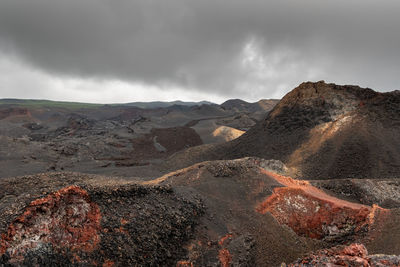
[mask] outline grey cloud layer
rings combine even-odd
[[[252,90],[255,98],[287,87],[308,79],[326,79],[330,81],[358,83],[384,90],[399,89],[400,35],[400,3],[396,0],[338,0],[332,1],[310,0],[282,0],[278,1],[258,0],[114,0],[0,0],[0,49],[7,53],[13,53],[33,67],[55,75],[117,79],[155,84],[175,84],[192,90],[217,91],[222,95],[243,96],[247,90]]]

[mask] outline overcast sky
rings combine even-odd
[[[279,98],[302,82],[323,80],[340,84],[356,84],[382,91],[400,90],[400,0],[202,0],[0,0],[0,98],[33,98],[105,103],[160,100],[207,100],[219,103],[230,98],[241,98],[248,101],[255,101],[262,98]]]

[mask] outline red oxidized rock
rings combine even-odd
[[[7,233],[3,234],[1,239],[0,254],[9,253],[12,261],[17,262],[22,259],[27,250],[33,249],[49,243],[55,248],[67,248],[71,250],[80,250],[88,252],[93,251],[100,240],[98,233],[100,229],[100,224],[101,216],[99,207],[95,203],[91,202],[89,196],[86,191],[76,186],[69,186],[51,194],[43,198],[32,201],[23,214],[14,221],[9,227]]]
[[[381,267],[388,266],[392,267],[399,266],[400,262],[400,256],[381,255],[368,255],[368,251],[363,244],[357,244],[355,243],[345,247],[341,246],[335,247],[328,249],[320,250],[294,262],[294,263],[287,265],[290,267],[297,267],[320,266],[346,266],[369,267]]]
[[[286,177],[264,171],[268,175],[272,177],[286,187],[274,188],[274,193],[258,206],[256,210],[261,213],[270,212],[279,223],[287,225],[294,230],[297,234],[308,237],[321,239],[327,237],[334,238],[353,234],[367,230],[370,225],[374,223],[375,213],[383,209],[376,206],[372,207],[349,202],[335,198],[314,187],[305,181],[294,180],[289,177]]]
[[[229,251],[230,250],[225,249],[221,249],[219,252],[219,259],[222,267],[229,267],[232,260],[232,257]]]

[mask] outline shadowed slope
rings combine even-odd
[[[355,86],[341,86],[320,82],[314,83],[308,82],[300,85],[285,96],[268,115],[265,120],[258,123],[242,136],[228,143],[211,147],[189,149],[169,161],[189,165],[196,161],[196,157],[190,157],[185,161],[185,155],[190,155],[192,151],[203,151],[199,155],[199,160],[212,159],[226,159],[239,158],[245,156],[255,156],[267,159],[277,159],[283,161],[291,170],[291,174],[295,177],[305,177],[309,179],[346,178],[392,178],[400,176],[400,96],[399,92],[381,93]]]

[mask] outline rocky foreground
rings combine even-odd
[[[115,265],[175,265],[176,259],[186,254],[182,245],[192,237],[194,228],[204,211],[201,201],[194,198],[189,201],[175,194],[171,188],[155,186],[142,186],[134,183],[72,173],[55,173],[9,179],[1,182],[1,217],[0,228],[2,233],[0,247],[1,258],[0,263],[4,264],[33,266],[100,265],[110,266]]]
[[[400,255],[400,214],[397,207],[386,208],[375,205],[338,198],[337,192],[320,189],[307,181],[295,180],[285,175],[288,168],[278,161],[268,161],[256,158],[245,158],[240,160],[203,162],[149,181],[129,181],[117,178],[71,173],[48,173],[0,180],[0,254],[0,264],[15,266],[51,265],[106,266],[279,266],[284,262],[290,266],[324,266],[328,263],[344,266],[396,266],[399,258],[392,256],[376,256],[376,254]],[[343,253],[332,247],[353,243]],[[398,190],[397,184],[392,184],[392,190]],[[378,197],[373,191],[365,193]]]

